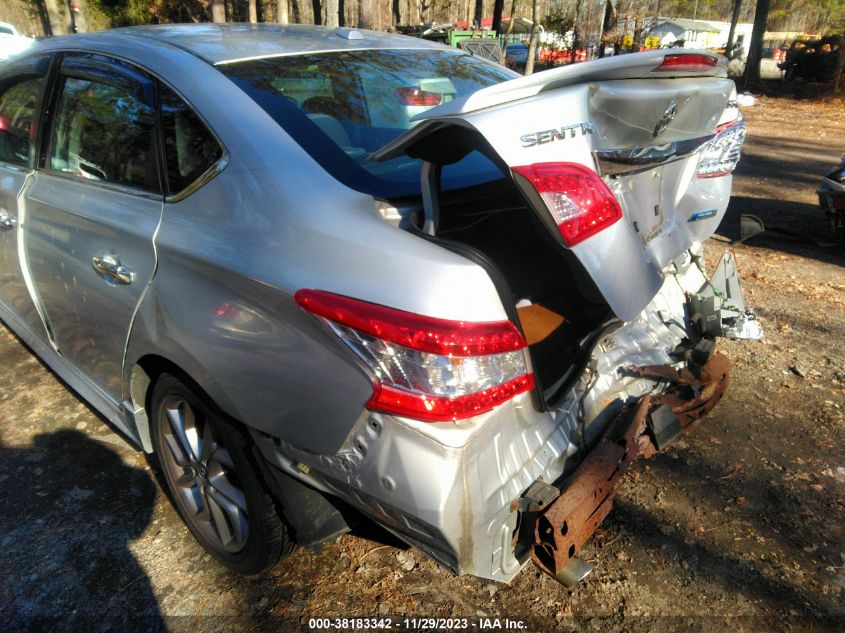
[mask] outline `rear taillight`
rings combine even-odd
[[[742,145],[746,134],[746,126],[744,121],[727,123],[716,129],[716,136],[705,144],[701,149],[701,158],[698,169],[698,177],[703,178],[709,178],[727,175],[733,172],[740,158]]]
[[[395,90],[395,95],[402,105],[409,106],[433,106],[440,105],[442,99],[442,95],[438,93],[428,92],[422,90],[418,88],[410,87],[400,87]]]
[[[574,163],[543,163],[511,168],[530,182],[541,197],[549,210],[567,246],[573,246],[613,224],[622,217],[622,210],[615,196],[597,174],[585,166]]]
[[[528,372],[525,357],[526,340],[510,321],[476,322],[453,321],[418,315],[317,290],[302,289],[294,296],[299,305],[322,321],[365,365],[375,380],[373,394],[366,406],[371,409],[431,422],[456,420],[484,413],[520,394],[534,388],[533,375]]]
[[[718,62],[718,58],[707,55],[701,54],[667,54],[660,65],[651,72],[672,72],[676,71],[689,72],[702,72],[710,70],[716,66]]]

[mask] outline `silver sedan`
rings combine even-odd
[[[702,52],[662,52],[605,60],[521,78],[505,68],[420,39],[354,30],[296,26],[196,25],[134,28],[45,40],[0,65],[0,316],[39,356],[141,450],[154,454],[177,510],[198,541],[230,569],[251,574],[265,569],[296,544],[314,545],[347,531],[351,510],[365,514],[456,572],[507,581],[529,557],[561,580],[585,573],[575,554],[598,522],[541,507],[568,498],[567,481],[621,428],[630,445],[607,466],[620,473],[648,445],[660,450],[696,417],[681,405],[692,400],[697,415],[714,405],[727,381],[713,336],[757,336],[755,316],[742,302],[732,257],[707,281],[700,248],[724,215],[744,129],[721,58]],[[612,489],[594,480],[593,517],[609,512]]]

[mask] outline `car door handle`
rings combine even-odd
[[[134,279],[134,272],[129,268],[121,264],[120,260],[115,253],[99,256],[92,257],[92,266],[95,271],[99,275],[108,281],[123,285],[127,285],[132,283]]]
[[[0,213],[0,231],[6,231],[10,230],[14,228],[16,224],[16,218],[12,217],[12,216],[5,213]]]

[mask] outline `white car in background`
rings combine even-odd
[[[21,35],[17,29],[12,25],[4,22],[0,22],[0,62],[11,56],[24,50],[31,46],[35,39]]]

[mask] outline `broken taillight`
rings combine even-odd
[[[746,125],[744,121],[736,121],[719,126],[716,130],[716,136],[700,148],[701,157],[697,173],[700,178],[709,178],[727,175],[733,172],[737,165],[741,154],[741,149],[746,133]]]
[[[534,388],[534,379],[527,367],[524,349],[527,345],[523,336],[510,321],[486,322],[453,321],[428,317],[317,290],[303,289],[295,293],[295,299],[300,306],[321,320],[364,364],[374,379],[373,394],[366,404],[367,408],[425,421],[453,421],[484,413],[520,394]]]
[[[555,162],[516,167],[511,169],[529,181],[543,200],[550,212],[566,244],[571,247],[615,223],[622,217],[622,210],[616,198],[607,186],[595,172],[582,165],[575,163]]]
[[[400,87],[395,90],[395,95],[402,105],[409,106],[433,106],[440,105],[442,99],[442,95],[438,93],[424,91],[418,88],[412,87]]]

